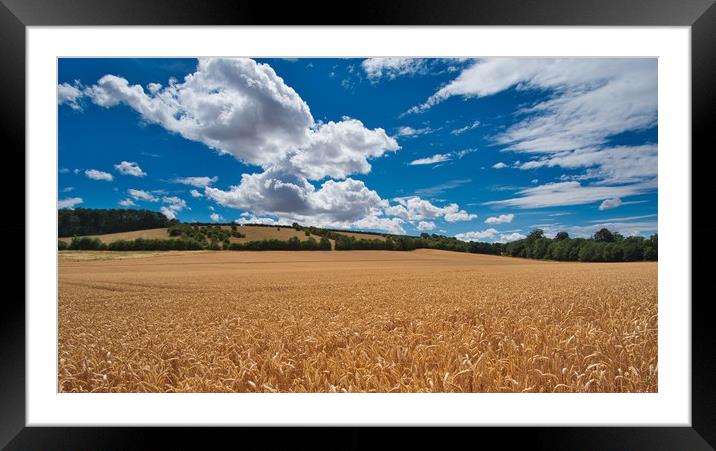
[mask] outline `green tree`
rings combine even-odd
[[[561,231],[556,234],[554,240],[559,241],[569,239],[569,236],[567,232]]]
[[[613,242],[615,241],[615,237],[613,233],[607,229],[603,228],[594,233],[593,238],[594,241],[603,242]]]

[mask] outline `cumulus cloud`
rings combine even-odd
[[[80,100],[83,96],[82,87],[79,82],[75,82],[74,86],[67,83],[59,84],[57,88],[58,102],[59,105],[66,105],[75,110],[80,111],[82,110],[82,105],[80,104]]]
[[[510,223],[512,222],[514,218],[514,214],[503,214],[498,216],[488,217],[484,222],[488,224],[497,224]]]
[[[162,202],[169,205],[163,206],[160,208],[160,212],[165,215],[169,219],[176,219],[179,212],[183,211],[185,209],[189,209],[185,201],[180,198],[175,196],[169,197],[166,196],[162,198]]]
[[[526,237],[527,236],[517,232],[512,232],[514,233],[502,234],[500,235],[499,239],[494,242],[502,243],[506,243],[519,240],[526,238]]]
[[[172,182],[182,184],[188,185],[200,188],[206,187],[218,181],[218,176],[211,177],[205,176],[200,177],[183,177],[172,179]]]
[[[95,104],[107,108],[122,104],[126,105],[138,112],[144,121],[157,124],[190,140],[200,142],[222,153],[230,154],[245,163],[268,169],[280,161],[291,162],[296,170],[315,181],[326,177],[346,178],[350,173],[367,173],[371,168],[367,160],[399,149],[398,143],[379,128],[371,130],[355,119],[344,118],[339,122],[317,123],[311,114],[309,107],[297,93],[283,81],[268,64],[260,64],[253,60],[241,58],[200,58],[195,72],[187,75],[182,83],[170,80],[168,86],[146,92],[141,85],[131,85],[127,79],[113,75],[105,75],[94,84],[83,91]]]
[[[112,174],[105,172],[93,169],[89,169],[84,171],[87,177],[93,180],[112,181],[113,179]]]
[[[63,188],[62,191],[63,192],[65,193],[74,191],[75,188],[71,186],[70,186]]]
[[[610,198],[612,199],[607,199],[602,202],[598,208],[600,210],[604,210],[616,208],[622,205],[622,202],[620,198]]]
[[[254,215],[247,213],[243,213],[240,218],[236,219],[234,222],[238,224],[253,224],[276,225],[288,225],[288,223],[283,223],[279,220],[269,217],[258,217]]]
[[[436,206],[429,201],[416,196],[411,196],[394,199],[399,204],[385,209],[385,213],[394,216],[410,221],[417,221],[442,217],[445,221],[450,222],[466,221],[477,218],[477,214],[471,214],[459,208],[458,204],[454,203],[449,204],[444,207],[440,207]]]
[[[455,237],[459,240],[468,242],[473,241],[487,240],[491,239],[495,237],[499,234],[499,231],[493,228],[489,228],[481,231],[475,231],[456,234]]]
[[[420,231],[427,231],[432,230],[436,228],[436,224],[434,222],[428,221],[420,221],[418,224],[417,229]]]
[[[396,235],[403,235],[407,233],[402,226],[405,222],[399,218],[389,218],[378,216],[377,214],[373,214],[352,223],[349,227],[361,229],[371,229],[384,231]]]
[[[194,189],[190,190],[191,197],[198,198],[203,197],[203,195],[198,190]]]
[[[79,197],[73,197],[75,198],[70,198],[62,199],[58,201],[58,209],[74,209],[75,206],[79,204],[83,203],[83,199]]]
[[[128,199],[124,199],[118,202],[119,205],[125,207],[129,207],[136,206],[136,205],[132,199],[126,198]]]
[[[216,213],[212,213],[210,216],[210,219],[214,222],[218,222],[222,220],[223,220],[223,218],[220,214]]]
[[[500,169],[508,167],[508,165],[503,162],[498,162],[491,167],[495,169]]]
[[[157,202],[160,200],[150,193],[146,191],[134,189],[128,189],[127,191],[130,196],[135,200],[139,200],[151,202]]]
[[[260,173],[243,174],[240,184],[232,186],[227,191],[209,187],[205,189],[206,197],[228,207],[251,211],[257,214],[268,214],[296,220],[305,224],[345,226],[376,213],[389,204],[374,191],[367,188],[363,182],[349,178],[341,181],[329,180],[322,183],[319,188],[314,187],[304,176],[275,168]]]
[[[368,160],[382,156],[387,152],[397,151],[399,147],[396,141],[387,135],[385,131],[381,128],[370,130],[365,127],[361,121],[344,117],[341,122],[329,122],[321,125],[310,133],[307,143],[297,152],[289,158],[290,163],[309,179],[318,180],[327,177],[342,179],[357,173],[365,174],[371,171],[371,166]]]
[[[136,162],[123,161],[118,164],[114,165],[115,169],[123,175],[126,175],[138,177],[142,177],[147,175],[139,166]]]

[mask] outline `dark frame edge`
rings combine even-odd
[[[151,439],[164,440],[171,434],[171,442],[188,445],[194,435],[204,447],[208,437],[211,442],[237,438],[229,428],[178,429],[156,428],[88,428],[26,427],[25,366],[25,302],[5,302],[0,331],[0,398],[3,404],[0,425],[0,447],[11,449],[123,449]],[[507,445],[521,435],[528,435],[531,447],[559,448],[600,449],[677,449],[706,450],[716,448],[716,392],[712,383],[716,370],[712,352],[716,344],[707,305],[692,302],[692,427],[601,428],[581,427],[561,428],[555,443],[555,428],[516,428],[519,433],[506,435],[502,428],[483,428],[479,434],[489,435]],[[658,19],[652,14],[641,23],[632,16],[630,23],[637,25],[686,25],[684,17],[694,17],[692,28],[692,160],[696,149],[701,149],[699,166],[692,164],[692,236],[716,235],[716,227],[701,214],[697,214],[696,205],[706,205],[710,191],[708,170],[713,157],[707,153],[714,147],[712,119],[716,110],[716,62],[712,57],[716,40],[716,7],[711,0],[707,9],[702,1],[691,5],[691,15],[668,19],[669,9]],[[12,166],[23,178],[21,184],[25,187],[25,26],[48,21],[55,9],[51,6],[31,17],[14,14],[4,3],[15,3],[11,0],[0,3],[0,53],[5,63],[0,80],[0,102],[7,113],[0,124],[6,147]],[[708,268],[707,259],[716,252],[714,244],[708,244],[705,249],[694,250],[692,256],[692,291],[696,294],[696,279],[705,280]],[[12,202],[11,210],[24,213],[7,219],[0,229],[11,236],[25,236],[25,196]],[[320,431],[326,438],[341,437],[354,447],[361,441],[365,447],[370,442],[361,439],[362,433]],[[3,279],[17,283],[25,269],[24,245],[16,239],[11,246],[23,247],[23,266],[16,265],[4,273]],[[95,9],[75,20],[58,12],[60,23],[68,25],[94,22],[91,16],[99,14]],[[292,428],[291,438],[285,444],[294,444],[297,438],[309,438],[319,432],[316,428]],[[131,14],[125,24],[149,22],[159,24],[184,23],[181,19],[139,19]],[[430,20],[424,9],[414,23],[441,24],[449,22],[444,17]],[[424,433],[412,429],[409,441],[424,442]],[[456,444],[470,437],[466,429],[451,438]],[[510,22],[503,12],[485,22]],[[252,22],[252,15],[244,15],[239,22]],[[256,431],[258,437],[271,433],[263,428]],[[513,24],[525,24],[524,15]],[[372,14],[378,17],[383,11],[372,9]],[[534,24],[543,24],[544,19],[538,18]],[[24,22],[17,17],[28,18],[30,23]],[[459,11],[452,10],[452,14],[458,17]],[[391,22],[384,17],[379,23]],[[557,22],[570,19],[561,17]]]
[[[712,191],[710,169],[716,164],[712,149],[716,146],[714,137],[713,120],[716,115],[716,62],[713,57],[716,52],[716,4],[712,4],[691,26],[692,125],[692,242],[695,237],[713,236],[716,232],[716,226],[701,209]],[[716,363],[713,350],[716,345],[708,300],[711,296],[698,295],[698,290],[708,294],[708,285],[711,275],[709,258],[716,252],[716,246],[712,241],[696,248],[692,245],[692,396],[692,426],[712,447],[716,448],[716,390],[712,384],[716,375]],[[694,164],[697,148],[699,153],[699,164]]]
[[[3,312],[0,316],[0,380],[1,417],[0,426],[0,447],[8,443],[25,425],[25,285],[25,196],[11,199],[7,210],[15,213],[5,215],[0,228],[0,235],[16,237],[9,242],[16,256],[22,255],[21,264],[7,265],[2,277],[5,287],[17,286],[19,281],[24,281],[21,289],[12,296],[9,291],[4,295]],[[0,54],[4,63],[0,74],[0,104],[6,113],[0,123],[0,134],[3,138],[3,146],[8,167],[12,168],[13,176],[17,178],[15,186],[25,186],[25,26],[4,4],[0,3]],[[24,237],[21,243],[20,236]],[[21,302],[18,295],[22,296]]]

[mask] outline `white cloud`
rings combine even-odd
[[[451,223],[461,221],[467,221],[478,218],[478,214],[470,214],[463,210],[459,211],[452,212],[445,214],[444,218],[447,222]],[[450,205],[456,205],[455,203]]]
[[[219,180],[217,176],[212,177],[204,176],[200,177],[182,177],[173,179],[172,182],[182,184],[188,185],[200,188],[206,187]]]
[[[439,163],[451,160],[450,154],[435,154],[433,156],[414,160],[409,163],[411,165],[427,165]]]
[[[75,188],[71,186],[69,186],[62,189],[63,190],[61,191],[65,193],[74,191]]]
[[[621,190],[636,191],[646,184],[656,185],[657,169],[657,146],[653,144],[630,146],[606,146],[611,138],[624,132],[639,132],[657,125],[657,60],[653,58],[610,59],[590,58],[573,59],[533,58],[489,58],[478,61],[440,89],[423,104],[409,110],[414,113],[426,110],[454,96],[466,98],[490,96],[511,88],[547,93],[542,101],[517,111],[518,121],[492,138],[495,143],[504,146],[503,150],[528,153],[539,157],[515,166],[525,170],[543,167],[561,167],[569,169],[585,169],[581,174],[565,176],[567,180],[595,180],[594,185],[622,185]],[[627,183],[635,185],[630,188],[622,187]],[[588,187],[583,187],[582,193],[586,195]]]
[[[475,231],[456,234],[455,237],[459,240],[468,242],[473,241],[487,240],[491,239],[495,237],[499,234],[499,231],[493,228],[489,228],[482,231]]]
[[[425,134],[431,133],[433,131],[430,127],[426,127],[417,129],[409,126],[402,126],[397,129],[397,135],[400,137],[409,137],[407,138],[416,137]]]
[[[374,214],[353,222],[350,226],[351,228],[386,231],[386,232],[397,235],[407,234],[402,226],[404,222],[401,218],[390,218],[380,217]]]
[[[216,213],[212,213],[210,216],[210,219],[214,222],[218,222],[222,220],[223,220],[223,218],[220,214]]]
[[[138,177],[142,177],[147,175],[138,165],[136,162],[121,161],[123,162],[114,165],[115,169],[123,175],[126,175]]]
[[[440,207],[436,206],[429,201],[416,196],[412,196],[394,199],[399,204],[385,209],[385,213],[394,216],[410,221],[418,221],[426,219],[443,218],[448,222],[452,222],[465,221],[477,218],[476,214],[470,214],[459,208],[458,204],[452,203],[444,207]]]
[[[82,87],[79,82],[75,82],[75,84],[71,85],[67,83],[62,83],[57,86],[58,104],[63,105],[64,104],[75,110],[80,111],[82,110],[82,106],[79,102],[83,96]]]
[[[502,162],[498,162],[492,166],[492,168],[499,169],[505,168],[509,166],[508,165]]]
[[[607,199],[602,202],[598,208],[600,210],[604,210],[616,208],[623,204],[620,198],[610,198],[612,199]]]
[[[621,146],[602,148],[588,148],[565,152],[560,152],[521,164],[520,169],[531,169],[545,166],[550,167],[558,166],[569,169],[582,168],[588,168],[584,174],[576,177],[582,180],[591,179],[598,179],[600,184],[631,183],[649,179],[656,178],[658,171],[658,150],[656,144],[646,144],[637,146]]]
[[[269,214],[283,218],[296,219],[301,223],[315,225],[328,224],[345,225],[364,218],[380,210],[388,204],[374,191],[367,188],[363,182],[348,178],[341,181],[327,180],[317,189],[304,177],[299,174],[284,171],[274,168],[261,173],[243,174],[239,185],[231,186],[227,192],[210,186],[205,189],[205,196],[224,206],[251,211],[257,214]]]
[[[77,197],[73,197],[75,198],[69,198],[63,199],[58,201],[58,209],[74,209],[75,206],[82,203],[84,199]]]
[[[469,58],[426,58],[392,57],[378,57],[366,59],[360,64],[369,80],[374,83],[383,78],[391,80],[403,76],[408,76],[430,74],[438,74],[446,72],[453,72],[459,69]]]
[[[428,221],[420,221],[418,224],[417,229],[420,231],[427,231],[432,230],[436,228],[436,224],[434,222]]]
[[[523,208],[537,208],[557,206],[580,205],[617,197],[621,198],[645,193],[656,188],[656,180],[650,180],[642,183],[626,185],[610,186],[592,185],[584,186],[578,181],[551,183],[546,184],[521,190],[516,193],[521,196],[504,200],[485,202],[484,205],[496,205]]]
[[[61,168],[57,171],[60,173],[64,173],[63,174],[71,172],[69,168]]]
[[[159,83],[149,83],[147,86],[148,91],[153,94],[156,94],[162,87],[163,86]]]
[[[168,197],[166,196],[162,198],[162,202],[165,203],[170,204],[170,208],[175,209],[173,210],[181,211],[188,208],[186,202],[182,199],[178,197],[174,196]]]
[[[125,207],[129,207],[136,206],[136,205],[132,199],[126,198],[128,199],[124,199],[118,202],[119,205]]]
[[[512,232],[514,233],[505,234],[501,234],[499,239],[495,242],[502,243],[506,243],[526,238],[526,237],[527,236],[517,232]]]
[[[649,214],[647,215],[643,215],[627,217],[612,218],[608,219],[604,219],[590,220],[589,223],[597,223],[620,222],[632,221],[640,219],[649,218],[659,216],[656,214]]]
[[[130,85],[126,79],[113,75],[106,75],[84,92],[99,106],[108,107],[124,104],[138,112],[144,121],[157,124],[190,140],[200,142],[222,153],[227,153],[246,163],[267,169],[281,162],[290,162],[296,170],[315,181],[327,176],[343,178],[354,172],[365,173],[371,169],[367,161],[399,148],[394,139],[387,136],[383,129],[367,130],[360,121],[347,118],[340,122],[316,123],[308,106],[293,89],[285,84],[269,65],[242,58],[200,58],[196,71],[186,76],[182,84],[170,80],[169,85],[153,93],[148,93],[139,85]]]
[[[289,158],[290,163],[308,179],[317,180],[327,177],[342,179],[356,173],[367,174],[371,169],[371,165],[367,160],[383,156],[387,152],[396,151],[400,148],[395,140],[387,135],[385,131],[381,128],[370,130],[365,127],[361,121],[344,117],[341,122],[330,122],[322,124],[309,134],[309,138],[304,147]]]
[[[112,174],[94,169],[84,170],[86,176],[91,179],[94,180],[111,181],[114,179],[113,178]]]
[[[165,215],[166,218],[171,220],[176,219],[177,215],[175,211],[168,207],[163,206],[160,208],[160,212]]]
[[[365,72],[369,80],[376,82],[382,78],[394,79],[401,76],[412,75],[420,73],[425,73],[427,70],[427,64],[425,59],[419,58],[389,57],[383,58],[371,58],[363,60],[361,66]]]
[[[132,189],[128,189],[127,192],[133,199],[151,202],[157,202],[160,200],[150,193],[142,190]]]
[[[428,165],[440,163],[453,160],[456,156],[459,160],[460,159],[469,154],[473,153],[477,151],[477,149],[465,149],[463,150],[455,151],[443,154],[436,154],[432,156],[424,158],[414,160],[409,163],[411,165]]]
[[[484,222],[488,224],[497,224],[510,223],[512,222],[514,218],[514,214],[504,214],[494,217],[488,217]]]
[[[286,225],[289,223],[283,223],[279,220],[269,217],[259,217],[252,215],[248,213],[243,213],[240,218],[233,221],[238,224],[255,224],[274,225],[278,225],[282,224]]]
[[[190,190],[191,197],[198,198],[203,197],[203,196],[198,190],[194,189]]]
[[[183,211],[185,209],[189,209],[185,201],[180,198],[175,196],[169,197],[166,196],[162,198],[162,202],[168,204],[167,206],[163,206],[159,209],[168,219],[176,219],[179,212]]]
[[[472,123],[463,127],[456,129],[452,130],[450,133],[457,136],[462,134],[468,131],[477,128],[480,124],[480,122],[481,121],[477,120]]]
[[[410,112],[423,111],[453,96],[482,97],[493,95],[513,87],[520,89],[551,90],[556,94],[547,100],[522,111],[527,114],[537,113],[511,127],[498,137],[498,142],[509,145],[512,150],[539,152],[561,151],[602,144],[608,136],[631,130],[638,130],[653,126],[656,121],[657,93],[657,60],[653,58],[611,59],[589,58],[574,59],[532,58],[489,58],[480,60],[460,73],[458,77],[441,88],[422,105],[412,108]]]

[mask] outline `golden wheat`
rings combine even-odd
[[[651,263],[584,264],[546,262],[426,250],[410,252],[355,251],[351,252],[211,252],[145,256],[131,259],[77,260],[61,255],[59,269],[59,350],[58,381],[60,392],[657,392],[657,264]]]

